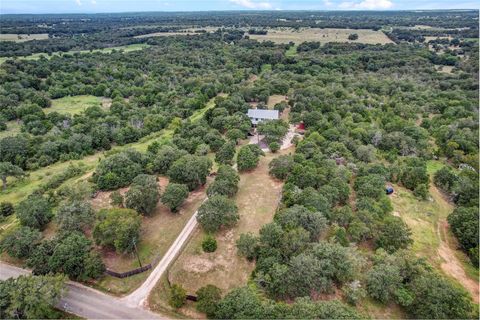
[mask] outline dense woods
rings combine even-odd
[[[273,221],[262,226],[258,234],[242,233],[234,248],[255,267],[247,283],[226,293],[211,284],[198,290],[197,310],[212,318],[363,318],[367,316],[359,305],[368,298],[382,306],[395,305],[410,318],[476,318],[478,314],[468,293],[425,259],[413,253],[414,238],[410,226],[395,210],[385,188],[394,184],[422,203],[431,199],[431,188],[437,187],[455,207],[447,219],[452,233],[477,270],[479,265],[478,68],[478,34],[478,11],[425,13],[419,12],[324,12],[214,13],[143,13],[123,15],[7,16],[0,21],[1,33],[48,33],[50,39],[2,43],[0,56],[8,57],[0,66],[0,133],[6,133],[16,123],[20,131],[0,137],[0,176],[6,194],[39,168],[98,154],[85,188],[61,186],[91,169],[70,165],[16,200],[0,202],[0,219],[16,216],[20,225],[1,238],[1,249],[30,268],[35,276],[23,291],[39,282],[39,290],[53,290],[43,300],[58,301],[63,277],[44,284],[49,274],[62,273],[75,280],[88,281],[102,277],[105,267],[99,252],[107,250],[119,255],[133,254],[142,238],[142,225],[154,214],[159,201],[176,217],[190,194],[203,188],[208,199],[199,205],[197,220],[206,234],[201,249],[213,253],[221,243],[214,235],[236,226],[241,219],[236,201],[241,175],[253,173],[267,152],[278,152],[290,125],[302,124],[306,131],[291,141],[295,147],[275,157],[267,166],[272,179],[284,184]],[[247,34],[267,34],[272,27],[352,28],[381,30],[395,43],[385,44],[299,42],[287,44],[250,40]],[[289,116],[257,125],[269,149],[243,143],[253,130],[246,111],[254,105],[266,109],[271,95],[281,95],[286,99],[272,107]],[[56,99],[81,95],[98,97],[104,102],[73,114],[51,110]],[[14,309],[16,296],[10,293],[15,281],[0,282],[0,293],[8,303],[0,305],[0,315],[44,318],[49,314]],[[150,46],[134,52],[125,51],[74,53],[29,59],[13,58],[24,55],[117,46],[141,42]],[[214,29],[167,37],[133,38],[147,33],[181,31],[188,27]],[[187,292],[179,285],[173,284],[169,303],[176,309],[184,305]],[[110,192],[110,209],[95,210],[90,201],[100,192]],[[440,67],[452,67],[452,72],[441,72]],[[348,40],[362,40],[353,32]],[[54,234],[44,235],[54,223]],[[169,180],[160,188],[159,177]],[[427,29],[413,28],[419,25],[432,27]],[[432,171],[432,163],[441,167]]]

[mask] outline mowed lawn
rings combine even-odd
[[[237,225],[233,228],[219,231],[215,236],[217,240],[218,248],[214,253],[204,253],[200,245],[205,235],[202,229],[198,228],[182,253],[171,267],[168,274],[170,284],[180,284],[186,289],[188,294],[194,294],[201,287],[212,284],[218,287],[225,293],[232,289],[246,284],[255,264],[238,255],[236,246],[236,242],[242,233],[250,232],[257,234],[262,226],[272,221],[277,207],[280,200],[283,183],[270,177],[268,173],[268,165],[272,159],[281,154],[266,153],[268,154],[260,160],[258,167],[250,172],[240,173],[239,191],[234,199],[239,209],[240,219]],[[159,309],[168,309],[166,289],[165,283],[160,282],[150,296],[150,306]],[[182,312],[190,316],[199,316],[193,314],[193,309],[189,303]],[[294,152],[292,149],[281,152],[283,153]]]
[[[323,43],[334,42],[351,42],[371,44],[384,44],[393,43],[383,32],[366,29],[343,29],[327,28],[323,29],[317,28],[302,28],[298,30],[287,28],[279,28],[275,29],[268,29],[267,35],[249,35],[250,39],[255,39],[261,41],[272,41],[276,43],[281,43],[285,44],[291,42],[298,44],[308,41],[315,41]],[[348,40],[348,36],[355,33],[359,36],[357,40]]]
[[[68,96],[61,98],[57,99],[53,99],[51,107],[43,109],[45,113],[57,112],[61,114],[69,114],[71,115],[78,114],[90,107],[97,106],[102,106],[102,98],[90,95],[81,95],[77,96]]]

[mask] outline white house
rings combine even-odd
[[[266,120],[275,120],[279,119],[279,111],[277,110],[257,109],[248,109],[248,111],[247,115],[250,119],[252,123],[252,125],[256,125],[260,122]]]

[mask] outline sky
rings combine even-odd
[[[440,9],[480,9],[480,1],[462,0],[0,0],[0,14],[19,13],[84,13],[117,12],[162,11],[198,11],[221,10],[417,10]]]

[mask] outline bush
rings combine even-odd
[[[177,212],[178,208],[181,206],[184,201],[188,196],[189,192],[187,186],[183,184],[169,183],[166,188],[161,198],[162,203],[166,206],[173,212]]]
[[[235,170],[231,167],[227,165],[221,165],[217,171],[217,175],[213,183],[208,187],[207,192],[208,197],[211,197],[215,195],[223,195],[229,197],[233,197],[237,193],[238,189],[239,176]]]
[[[378,232],[375,238],[375,244],[377,248],[384,248],[387,252],[392,253],[400,249],[404,249],[411,245],[414,242],[411,238],[411,233],[410,229],[402,219],[398,217],[392,216],[388,216],[379,224],[377,233]]]
[[[214,236],[209,234],[205,236],[202,242],[202,248],[204,251],[205,252],[212,253],[210,252],[215,252],[217,248],[217,242]]]
[[[241,234],[239,239],[238,239],[236,243],[237,249],[239,254],[245,257],[249,260],[251,261],[256,258],[257,254],[258,244],[258,238],[254,236],[254,235],[250,233],[245,233],[247,234]]]
[[[218,302],[221,300],[221,290],[217,287],[212,285],[208,285],[201,288],[196,292],[197,298],[196,308],[197,310],[206,314],[208,318],[214,317],[217,307]]]
[[[0,205],[0,216],[6,217],[12,215],[15,211],[12,203],[8,202],[1,202]]]
[[[230,227],[234,225],[238,221],[239,217],[238,213],[238,209],[234,202],[228,198],[224,196],[215,195],[202,204],[198,211],[197,219],[200,224],[206,232],[214,232],[219,230],[223,226]]]
[[[294,165],[294,161],[292,156],[290,155],[282,155],[276,158],[275,158],[270,162],[269,167],[269,174],[280,180],[285,180],[290,172],[292,171]]]
[[[72,201],[61,204],[57,211],[56,219],[59,226],[62,231],[81,231],[91,225],[94,219],[94,212],[90,204],[91,203],[80,201]]]
[[[280,151],[280,144],[277,142],[271,142],[268,147],[272,151],[270,152],[276,153],[279,149]]]
[[[122,194],[118,191],[115,191],[110,194],[110,203],[113,207],[114,206],[122,208],[124,204],[124,198]]]
[[[478,252],[479,240],[479,211],[478,207],[472,207],[468,208],[464,207],[457,207],[448,217],[448,221],[451,227],[452,232],[457,238],[459,242],[462,249],[467,252],[473,248],[478,248],[476,249]]]
[[[183,306],[186,301],[186,291],[181,285],[173,284],[170,290],[169,304],[173,307],[175,308],[179,308]]]
[[[98,220],[95,225],[93,231],[93,237],[98,245],[106,246],[115,248],[117,252],[128,252],[132,251],[134,247],[134,243],[138,243],[139,239],[141,222],[141,217],[134,210],[128,209],[121,209],[115,208],[113,209],[104,209],[99,211],[98,216]]]
[[[102,160],[97,167],[93,176],[93,180],[101,190],[111,190],[126,186],[131,183],[134,178],[143,172],[146,164],[146,160],[145,156],[137,151],[131,150],[127,150]]]
[[[239,152],[237,156],[237,162],[238,170],[241,171],[251,170],[257,166],[259,161],[259,157],[264,155],[263,151],[256,145],[246,145],[240,148]]]
[[[231,164],[233,158],[235,154],[235,148],[236,142],[234,141],[228,141],[218,150],[215,157],[215,161],[218,163],[223,164]]]
[[[206,179],[210,171],[212,164],[208,157],[191,155],[185,155],[173,163],[168,171],[168,175],[170,178],[170,182],[184,184],[188,187],[190,191],[191,191],[202,185],[206,184]]]
[[[152,214],[155,209],[158,202],[160,196],[159,189],[156,176],[142,174],[135,177],[130,188],[127,192],[125,196],[125,206],[128,208],[133,209],[140,213],[144,215],[148,215]]]
[[[16,258],[21,259],[29,257],[35,246],[37,245],[41,238],[41,234],[38,230],[32,229],[28,227],[20,227],[8,235],[2,240],[1,245],[1,249],[6,252],[12,257]]]
[[[43,229],[53,216],[52,209],[50,205],[47,200],[43,197],[35,194],[28,197],[27,199],[20,202],[17,208],[17,216],[21,224],[29,227],[39,229]]]
[[[435,172],[434,177],[434,184],[441,189],[446,192],[451,192],[458,181],[458,177],[457,176],[450,167],[445,166]]]
[[[413,192],[414,195],[419,198],[423,200],[426,200],[428,197],[428,185],[426,184],[420,184],[416,186]]]

